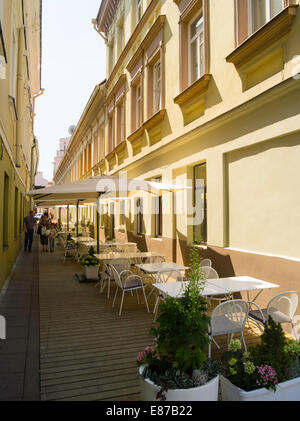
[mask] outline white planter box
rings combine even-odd
[[[218,376],[208,382],[204,385],[197,387],[189,389],[179,389],[169,390],[166,394],[166,400],[169,401],[218,401],[219,377]],[[139,370],[140,374],[141,392],[141,401],[156,401],[156,397],[161,388],[155,385],[151,380],[147,379],[143,379],[141,375],[144,368],[142,365]]]
[[[98,279],[99,267],[101,265],[96,265],[98,266],[84,266],[85,270],[85,275],[87,279],[92,280],[96,280]]]
[[[257,389],[249,392],[243,390],[232,384],[229,380],[222,376],[220,376],[220,379],[222,398],[223,401],[300,401],[300,377],[278,384],[277,388],[275,393],[271,390],[264,388]]]

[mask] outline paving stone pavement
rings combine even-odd
[[[12,272],[10,280],[3,288],[0,294],[0,315],[4,316],[6,320],[6,340],[0,340],[0,401],[40,401],[39,367],[39,295],[38,262],[39,258],[38,251],[38,237],[36,236],[34,240],[33,248],[31,253],[22,251],[19,256]]]

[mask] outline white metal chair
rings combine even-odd
[[[208,267],[212,267],[212,261],[210,259],[206,258],[202,260],[201,259],[200,266],[200,267],[204,267],[202,266]]]
[[[136,290],[137,300],[139,304],[138,289],[142,289],[148,313],[149,313],[149,309],[147,300],[144,287],[146,287],[139,276],[134,274],[129,270],[124,270],[119,273],[113,265],[109,264],[108,266],[111,272],[111,276],[116,283],[117,288],[115,294],[113,302],[112,307],[114,307],[115,302],[119,288],[122,292],[122,295],[119,313],[119,317],[121,315],[123,304],[125,292],[132,291]]]
[[[299,298],[299,294],[295,291],[287,291],[276,295],[270,300],[266,308],[262,309],[260,307],[257,303],[253,302],[249,302],[249,319],[253,320],[257,325],[261,331],[264,330],[260,327],[267,321],[270,315],[274,321],[278,323],[289,323],[291,324],[294,336],[297,339],[295,328],[293,321],[298,306]],[[256,306],[256,310],[253,310],[252,306]]]
[[[248,309],[249,311],[248,303],[244,300],[231,300],[220,304],[213,310],[210,323],[210,327],[209,336],[210,340],[209,345],[209,358],[211,358],[211,342],[214,341],[218,349],[220,349],[219,345],[213,340],[215,336],[224,335],[228,334],[228,348],[234,333],[240,333],[244,346],[245,350],[247,351],[246,345],[243,332],[248,315]],[[231,339],[229,341],[229,335],[231,335]]]
[[[124,271],[130,271],[131,264],[130,263],[129,259],[121,258],[119,259],[115,259],[109,264],[104,265],[104,272],[103,281],[101,286],[100,293],[104,291],[106,284],[108,287],[108,292],[107,297],[108,299],[110,295],[110,291],[111,281],[115,281],[115,278],[111,270],[111,266],[113,266],[116,272],[120,274]],[[107,275],[109,276],[104,276]]]
[[[156,283],[165,283],[171,281],[180,282],[183,280],[182,275],[179,271],[173,270],[162,270],[156,274]],[[159,303],[160,300],[164,301],[165,300],[165,296],[162,292],[158,292],[153,312],[155,314],[154,319],[155,322],[157,316]]]
[[[201,269],[204,273],[205,277],[205,279],[217,279],[220,277],[219,276],[216,270],[213,268],[209,266],[202,266]],[[208,300],[210,301],[212,300],[220,302],[225,301],[226,301],[229,299],[233,299],[233,295],[231,294],[225,294],[223,295],[209,296]]]

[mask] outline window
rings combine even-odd
[[[101,161],[105,156],[105,131],[103,123],[100,127],[100,131],[99,142],[100,142],[99,147],[99,161]]]
[[[111,226],[111,238],[115,238],[115,206],[114,202],[111,202],[110,205],[110,210]]]
[[[10,71],[10,88],[9,86],[10,92],[10,96],[14,98],[15,98],[16,94],[16,88],[17,68],[17,43],[14,31],[12,30],[11,50]]]
[[[190,67],[189,71],[190,83],[191,84],[200,78],[204,73],[204,33],[203,20],[203,16],[201,13],[196,19],[191,22],[189,29],[189,59]]]
[[[121,226],[125,225],[125,200],[122,200],[120,203],[120,224]]]
[[[248,0],[248,13],[250,18],[249,21],[249,35],[251,35],[259,29],[279,13],[283,10],[284,4],[284,0]]]
[[[141,198],[137,199],[137,234],[139,235],[143,234],[143,203]]]
[[[156,196],[158,197],[154,197],[155,207],[155,225],[154,234],[157,238],[162,236],[162,225],[163,221],[162,204],[162,196]],[[159,178],[154,179],[154,181],[159,182],[163,181],[162,180],[161,177],[157,177]]]
[[[252,35],[282,11],[289,3],[287,0],[236,0],[236,20],[237,24],[236,33],[236,47],[243,43],[246,39]],[[281,32],[282,30],[281,26],[280,28]]]
[[[159,61],[153,65],[153,112],[154,114],[160,110],[161,108],[161,62]]]
[[[117,141],[116,143],[117,145],[121,143],[125,140],[125,114],[124,99],[117,105],[116,109],[117,113],[117,128],[116,126],[117,134]]]
[[[14,209],[14,237],[17,238],[18,230],[18,199],[19,195],[18,188],[15,188],[15,192]]]
[[[112,152],[113,151],[115,146],[114,131],[114,114],[113,112],[109,115],[108,120],[108,154]]]
[[[20,199],[19,203],[20,201],[19,214],[19,231],[20,235],[22,233],[23,225],[23,208],[22,193],[20,193]]]
[[[92,144],[90,143],[88,143],[87,153],[88,157],[87,170],[89,171],[91,169],[92,165]]]
[[[137,0],[136,5],[136,11],[137,23],[141,20],[142,14],[142,0]]]
[[[199,86],[199,90],[201,91],[200,86],[205,76],[210,75],[210,59],[209,20],[209,0],[190,0],[187,7],[181,13],[179,21],[179,42],[180,52],[179,56],[180,92],[183,92],[192,85]],[[194,83],[200,80],[199,84]]]
[[[2,224],[3,230],[3,247],[4,249],[8,247],[8,228],[9,222],[8,224],[9,212],[9,202],[8,204],[9,198],[9,179],[8,175],[4,172],[4,181],[3,202],[3,226]]]
[[[207,242],[207,180],[206,163],[194,166],[194,213],[193,240],[199,243],[203,242]]]
[[[136,129],[140,127],[141,125],[141,109],[142,105],[141,84],[138,84],[135,89],[136,93]]]

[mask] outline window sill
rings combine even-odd
[[[208,90],[209,86],[212,76],[211,74],[204,74],[203,76],[187,88],[177,96],[173,100],[175,104],[179,105],[182,111],[184,118],[184,123],[185,125],[189,123],[203,115],[205,110],[205,103],[204,98],[198,98],[205,94]]]
[[[143,126],[142,126],[136,130],[128,136],[127,140],[131,143],[132,143],[137,139],[142,136],[142,135],[144,131]]]
[[[144,123],[142,127],[147,130],[149,131],[150,130],[154,127],[161,123],[162,123],[166,113],[166,109],[165,108],[160,110],[154,114],[145,122]]]
[[[296,15],[298,5],[294,5],[287,7],[270,21],[248,38],[230,54],[226,57],[226,61],[233,64],[238,68],[245,64],[279,39],[286,35],[290,30],[294,19]]]
[[[184,106],[185,105],[197,95],[198,96],[204,94],[208,89],[209,83],[211,79],[212,76],[209,74],[204,74],[203,76],[183,91],[177,96],[173,99],[174,103],[180,106]]]

